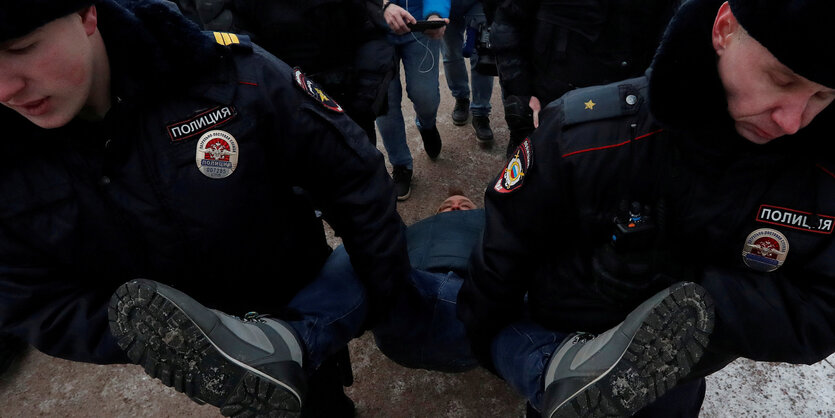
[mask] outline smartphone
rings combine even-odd
[[[414,23],[407,24],[411,31],[422,32],[427,30],[436,29],[440,28],[446,25],[446,22],[443,20],[419,20]]]

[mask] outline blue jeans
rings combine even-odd
[[[326,359],[347,345],[350,340],[360,335],[366,319],[368,305],[365,288],[355,273],[345,248],[340,246],[331,254],[315,279],[295,296],[286,307],[292,318],[285,319],[293,328],[301,339],[305,350],[304,368],[310,374]]]
[[[486,23],[486,19],[481,2],[477,0],[453,0],[450,15],[450,22],[447,27],[444,35],[442,49],[446,80],[453,97],[460,99],[470,99],[470,81],[462,52],[465,32],[470,28],[472,33],[476,33],[480,23]],[[470,76],[472,83],[472,98],[470,106],[471,111],[474,116],[489,116],[491,109],[490,101],[493,88],[493,77],[483,75],[474,70],[479,56],[474,52],[470,58]]]
[[[407,288],[395,297],[394,308],[386,320],[373,330],[376,343],[382,352],[392,360],[406,367],[426,369],[447,372],[462,372],[476,367],[478,363],[472,354],[464,325],[457,319],[456,310],[457,295],[464,280],[453,272],[435,273],[412,268],[410,275],[411,288]],[[540,411],[544,388],[544,374],[551,357],[559,345],[568,334],[549,330],[529,319],[523,319],[505,328],[494,338],[491,348],[492,360],[498,374],[512,387],[529,400],[536,409]],[[635,415],[649,417],[697,417],[705,391],[704,378],[680,384]]]
[[[456,315],[457,303],[457,295],[464,280],[453,272],[443,273],[436,273],[413,269],[410,273],[410,282],[413,287],[408,288],[396,296],[394,307],[388,318],[376,327],[373,332],[378,348],[388,357],[399,364],[411,368],[419,368],[447,372],[462,372],[476,367],[478,363],[472,353],[463,323],[458,320]]]
[[[543,375],[551,357],[567,334],[551,331],[530,320],[526,319],[513,324],[502,330],[493,340],[491,348],[492,360],[498,374],[503,378],[516,390],[528,399],[537,410],[541,410],[541,405],[544,389]]]
[[[440,103],[439,82],[439,58],[440,40],[433,40],[420,33],[411,32],[403,35],[388,34],[389,40],[394,46],[398,60],[397,75],[401,62],[404,70],[407,95],[413,104],[416,117],[415,123],[419,129],[429,129],[435,126],[437,111]],[[412,168],[412,157],[406,139],[405,123],[401,107],[402,97],[402,88],[400,77],[396,76],[391,81],[388,92],[388,113],[377,118],[376,122],[391,164]]]

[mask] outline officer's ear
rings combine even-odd
[[[743,29],[733,14],[727,1],[720,6],[714,22],[712,33],[712,40],[713,46],[718,55],[722,55],[728,44],[732,41],[734,36],[738,35],[738,31]]]
[[[97,26],[97,11],[95,5],[92,5],[77,12],[80,15],[82,24],[83,25],[88,36],[89,36],[96,32]]]

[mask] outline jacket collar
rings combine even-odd
[[[103,36],[111,67],[113,94],[125,100],[137,101],[156,100],[172,91],[179,92],[187,91],[194,86],[208,82],[220,85],[229,84],[231,75],[226,71],[217,71],[219,66],[225,65],[216,44],[192,22],[181,15],[172,3],[155,0],[129,0],[117,2],[113,0],[100,0],[97,4],[99,16],[99,29]]]

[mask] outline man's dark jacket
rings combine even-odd
[[[309,95],[303,76],[245,39],[224,47],[163,3],[150,0],[116,2],[107,0],[97,3],[99,27],[108,52],[113,76],[113,106],[103,121],[92,123],[76,119],[65,127],[43,131],[9,110],[0,110],[0,119],[14,138],[6,146],[10,159],[0,171],[0,329],[19,334],[44,353],[74,360],[102,363],[126,360],[109,333],[106,309],[111,294],[121,283],[141,276],[176,286],[208,306],[239,315],[251,310],[282,315],[282,307],[317,274],[330,252],[320,220],[314,215],[314,205],[343,240],[355,269],[368,287],[372,303],[386,300],[394,280],[404,280],[408,270],[407,252],[390,180],[381,157],[350,118]],[[237,168],[226,178],[210,178],[197,168],[208,156],[197,148],[201,136],[212,130],[222,131],[237,141]]]
[[[525,293],[532,318],[550,328],[564,332],[581,331],[600,332],[617,324],[639,301],[622,303],[605,296],[607,284],[591,262],[597,251],[610,243],[621,199],[665,207],[664,214],[656,213],[661,232],[659,242],[632,256],[662,255],[649,264],[655,274],[642,277],[651,292],[678,280],[692,280],[705,287],[715,301],[716,324],[707,355],[699,365],[702,374],[712,371],[739,356],[765,361],[814,363],[835,352],[835,158],[827,151],[834,114],[830,108],[797,134],[762,145],[753,145],[735,132],[718,75],[709,32],[720,1],[690,2],[681,12],[698,14],[699,25],[668,31],[648,76],[603,86],[572,91],[545,108],[542,125],[530,138],[530,154],[519,148],[524,175],[502,173],[488,188],[485,196],[486,226],[482,244],[473,255],[469,276],[459,296],[459,317],[464,321],[482,359],[495,332],[523,315]],[[759,271],[745,263],[753,258],[747,243],[759,232],[772,230],[786,239],[776,249],[788,251],[783,265],[771,272]]]
[[[641,75],[649,65],[665,26],[682,0],[504,0],[499,3],[492,29],[491,38],[496,54],[503,94],[509,96],[538,97],[543,107],[569,90],[574,88],[607,83]]]
[[[309,0],[305,1],[287,0],[176,0],[183,13],[206,29],[250,34],[253,41],[291,66],[300,67],[311,79],[315,80],[346,109],[347,113],[365,128],[368,122],[373,132],[373,118],[386,112],[388,83],[394,75],[394,50],[385,37],[389,29],[381,15],[381,2],[370,0]]]

